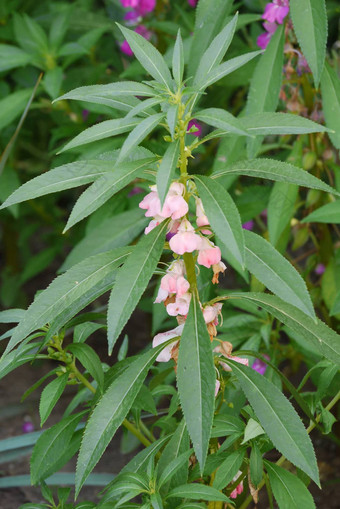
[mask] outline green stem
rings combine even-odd
[[[325,408],[328,411],[332,409],[340,399],[340,390]],[[321,420],[321,414],[320,414],[315,418],[315,422],[314,422],[307,428],[307,432],[308,434],[315,428],[317,423]],[[252,497],[250,494],[240,507],[239,509],[246,509],[248,506],[252,501]],[[286,460],[285,456],[281,456],[277,462],[276,461],[276,465],[281,466]],[[258,487],[258,491],[259,490],[264,486],[266,480],[262,480]]]

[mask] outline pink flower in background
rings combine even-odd
[[[193,126],[197,128],[197,131],[190,133],[197,137],[201,136],[202,132],[202,127],[200,123],[197,120],[193,119],[191,120],[190,120],[188,124],[187,131],[188,132]]]
[[[145,16],[145,14],[146,14],[153,11],[155,8],[156,4],[156,0],[139,0],[137,7],[137,11],[141,16]]]
[[[145,38],[145,39],[150,40],[152,34],[144,25],[140,25],[136,27],[134,31]],[[125,54],[129,56],[133,56],[133,52],[130,46],[126,40],[120,45],[120,47],[121,51]]]
[[[262,49],[266,49],[267,46],[272,36],[275,32],[278,26],[274,23],[265,22],[264,24],[263,22],[263,27],[265,28],[266,32],[261,34],[257,39],[257,45]]]
[[[197,261],[199,264],[209,268],[213,265],[217,265],[221,260],[221,252],[219,248],[206,238],[202,238],[201,245],[198,256]]]
[[[255,360],[252,365],[252,369],[258,372],[259,374],[264,375],[265,372],[267,368],[267,364],[263,361],[260,359],[255,359]],[[268,360],[270,360],[270,358],[268,355],[264,354],[263,353],[263,357],[264,357]]]
[[[138,6],[139,2],[139,0],[120,0],[121,3],[124,8],[130,8],[128,7],[134,8]]]
[[[321,275],[325,272],[326,268],[324,264],[320,263],[315,267],[314,272],[316,273],[314,274]]]
[[[252,231],[254,227],[254,221],[252,220],[250,220],[242,224],[243,229],[247,230]]]
[[[229,496],[230,496],[230,498],[234,499],[243,492],[244,487],[243,486],[243,481],[237,485],[237,486],[231,493]],[[237,479],[238,479],[242,472],[240,471],[238,471],[236,475],[234,477],[232,481],[233,484]]]
[[[188,0],[188,4],[192,7],[196,7],[196,6],[198,2],[198,0]]]
[[[273,0],[273,2],[268,3],[265,8],[264,15],[263,13],[262,18],[271,23],[275,23],[282,24],[284,19],[289,12],[289,0]]]
[[[153,339],[152,346],[154,348],[170,339],[175,338],[181,335],[183,330],[184,324],[177,326],[176,328],[166,332],[157,334]],[[159,362],[168,362],[171,358],[172,349],[176,345],[178,341],[177,340],[171,343],[162,350],[156,359]]]
[[[195,233],[195,231],[193,227],[187,219],[183,219],[178,229],[178,233],[171,238],[169,243],[171,250],[177,254],[182,255],[187,252],[192,252],[200,248],[201,244],[201,237]]]

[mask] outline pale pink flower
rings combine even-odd
[[[196,220],[197,226],[201,227],[203,226],[210,225],[209,221],[205,213],[202,202],[200,198],[196,198],[196,214],[197,218]],[[203,234],[210,235],[212,232],[210,230],[204,229],[205,230],[201,230]]]
[[[249,367],[249,363],[248,359],[229,355],[231,356],[226,356],[229,358],[234,361]],[[232,371],[232,368],[224,362],[219,362],[219,363],[223,368],[226,371]]]
[[[181,259],[177,260],[176,260],[170,265],[169,272],[170,272],[174,273],[180,276],[184,276],[186,273],[185,264],[183,260]]]
[[[214,303],[216,304],[205,306],[203,309],[203,315],[204,319],[207,324],[212,322],[214,325],[218,325],[218,316],[221,312],[222,307],[222,303]]]
[[[207,239],[203,237],[199,251],[197,261],[199,264],[209,268],[213,265],[218,264],[221,260],[221,253],[220,249]]]
[[[220,381],[216,379],[215,384],[215,397],[217,396],[220,388]]]
[[[243,492],[244,487],[243,486],[243,481],[241,481],[237,486],[231,493],[229,496],[230,496],[230,498],[234,499]],[[232,481],[233,484],[237,479],[238,479],[242,472],[240,471],[238,471],[236,475],[234,477]]]
[[[187,219],[183,219],[178,229],[178,232],[175,236],[171,238],[169,243],[171,250],[177,254],[182,255],[187,252],[192,252],[200,248],[201,244],[201,237],[196,234],[193,227]]]
[[[273,0],[273,2],[268,3],[265,8],[264,14],[261,17],[271,23],[278,22],[276,23],[282,24],[284,19],[289,12],[289,0]]]
[[[157,334],[153,339],[152,346],[154,348],[170,339],[175,338],[181,335],[183,330],[184,324],[183,324],[169,331]],[[164,348],[157,357],[156,360],[159,362],[168,362],[171,358],[171,354],[173,347],[179,342],[176,340]]]
[[[182,276],[180,276],[174,273],[168,273],[162,278],[160,287],[155,303],[163,302],[168,296],[176,293],[177,297],[181,297],[189,291],[190,285],[188,281]]]
[[[184,216],[188,211],[188,205],[183,196],[185,192],[185,185],[175,182],[172,183],[168,192],[162,209],[156,186],[150,186],[151,192],[145,196],[143,200],[139,203],[139,207],[146,210],[145,217],[151,217],[160,216],[164,218],[169,218],[170,216],[172,220],[176,220]],[[177,227],[179,223],[173,224],[171,228]]]
[[[179,297],[176,297],[176,299],[174,303],[169,303],[166,307],[166,309],[169,315],[172,316],[182,315],[183,316],[187,315],[189,309],[191,297],[191,293],[187,293]]]
[[[164,218],[159,216],[156,216],[156,218],[150,221],[149,225],[145,228],[144,232],[146,235],[155,228],[163,221],[164,221]]]

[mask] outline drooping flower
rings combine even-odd
[[[241,481],[234,490],[233,490],[229,496],[230,496],[230,498],[234,499],[243,492],[244,487],[243,486],[243,481]],[[237,479],[238,479],[242,472],[240,471],[238,471],[236,475],[234,477],[232,481],[233,484]]]
[[[200,123],[197,120],[193,119],[189,121],[187,128],[187,133],[193,127],[197,128],[195,129],[197,130],[191,133],[192,134],[197,137],[200,137],[202,133],[202,127]]]
[[[186,219],[183,219],[179,227],[176,235],[171,238],[169,243],[171,250],[177,254],[182,255],[187,252],[189,253],[194,251],[200,249],[201,243],[202,238],[197,234],[196,234],[194,229],[190,222]]]
[[[191,298],[191,294],[190,293],[186,293],[180,296],[176,296],[175,302],[170,302],[172,303],[167,304],[166,308],[167,312],[170,316],[176,316],[178,315],[185,316],[188,314],[190,305]]]
[[[205,226],[210,225],[209,221],[205,213],[202,202],[200,198],[196,198],[196,217],[197,215],[196,222],[197,226],[201,227]],[[207,229],[203,229],[201,230],[203,234],[209,235],[213,232]]]
[[[185,192],[185,186],[182,184],[174,181],[171,185],[166,197],[162,209],[156,186],[150,186],[151,192],[145,196],[143,200],[139,203],[139,207],[146,210],[145,217],[162,217],[163,219],[171,217],[171,219],[176,220],[184,216],[188,211],[188,205],[183,196]]]
[[[289,12],[289,0],[273,0],[273,2],[268,3],[265,8],[264,15],[263,13],[262,18],[271,23],[275,23],[282,24],[284,19]]]
[[[183,324],[169,331],[157,334],[153,339],[152,346],[154,348],[170,339],[175,338],[181,335],[183,330],[184,324]],[[172,351],[178,342],[178,339],[164,348],[157,357],[156,360],[159,362],[167,362],[171,359]]]
[[[220,273],[224,273],[227,267],[226,266],[221,260],[219,263],[211,265],[214,273],[212,280],[213,285],[214,284],[218,284],[219,282],[219,275]]]
[[[198,256],[197,261],[199,264],[209,268],[213,265],[217,265],[221,260],[221,252],[219,248],[206,238],[202,238],[201,245]]]
[[[222,341],[219,346],[215,347],[213,351],[213,352],[222,354],[224,357],[229,358],[234,361],[244,365],[249,366],[249,362],[248,359],[235,356],[231,355],[233,346],[230,342],[226,341]],[[223,368],[226,371],[232,371],[232,368],[224,362],[223,361],[219,361],[219,363]]]

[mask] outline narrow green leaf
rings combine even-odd
[[[68,346],[67,349],[69,351],[73,354],[97,382],[99,387],[102,389],[104,384],[104,374],[101,361],[98,355],[88,344],[84,343],[73,343]]]
[[[73,341],[75,343],[84,343],[88,338],[88,337],[101,328],[105,327],[103,324],[90,322],[86,322],[75,326],[74,328]]]
[[[177,85],[179,86],[182,82],[183,78],[184,66],[184,55],[183,46],[180,29],[178,29],[176,40],[173,53],[172,62],[172,72]]]
[[[258,62],[251,80],[247,101],[247,115],[265,112],[274,112],[278,104],[282,81],[283,73],[284,28],[284,25],[280,25],[272,37],[264,53]],[[262,138],[258,138],[254,140],[247,140],[247,146],[248,156],[252,157],[256,156],[262,142]]]
[[[40,400],[39,408],[39,412],[41,421],[41,427],[45,423],[51,412],[61,396],[66,386],[68,379],[69,373],[64,373],[64,374],[56,378],[46,386],[42,392]]]
[[[162,102],[162,98],[158,96],[155,97],[152,97],[143,101],[140,101],[136,106],[132,108],[126,116],[126,118],[135,117],[133,116],[138,116],[142,113],[144,114],[143,116],[147,115],[148,116],[155,113],[154,109],[148,112],[146,111],[149,110],[154,106],[158,105]]]
[[[201,197],[206,214],[215,233],[221,241],[244,268],[244,259],[245,253],[243,231],[239,214],[237,208],[232,199],[225,189],[218,183],[214,181],[211,177],[201,176],[194,176],[198,191],[200,197]]]
[[[204,90],[207,87],[233,72],[249,62],[250,61],[257,56],[263,53],[262,50],[259,50],[235,57],[221,64],[214,69],[208,74],[200,87],[200,91]]]
[[[155,162],[156,158],[152,157],[129,162],[117,163],[112,170],[99,178],[87,189],[82,194],[78,199],[70,215],[67,223],[65,227],[64,232],[89,215],[110,199],[115,194],[123,188],[143,172],[144,170]]]
[[[131,151],[143,141],[146,137],[160,122],[164,116],[163,112],[149,116],[138,123],[135,128],[131,131],[126,139],[123,144],[118,157],[117,163],[122,161]]]
[[[134,54],[141,64],[155,80],[164,85],[168,89],[172,89],[172,78],[169,69],[162,56],[156,48],[141,35],[118,24],[118,26],[129,44]]]
[[[245,244],[245,251],[246,255],[245,260],[247,269],[254,274],[256,278],[264,284],[271,291],[287,302],[298,308],[315,320],[316,317],[312,302],[305,283],[303,279],[294,267],[268,242],[263,238],[252,232],[244,230]]]
[[[135,248],[133,254],[128,259],[119,273],[113,290],[110,296],[108,308],[108,335],[109,353],[111,353],[116,340],[121,332],[128,319],[138,303],[150,280],[156,267],[163,250],[165,236],[167,225],[167,220],[147,234],[143,236]]]
[[[250,418],[246,426],[244,433],[244,438],[241,444],[242,445],[254,438],[265,433],[263,429],[260,424],[256,421],[254,419]]]
[[[25,89],[14,92],[11,94],[0,100],[0,109],[1,113],[0,124],[0,130],[4,129],[8,125],[16,119],[25,109],[27,103],[32,93],[32,88],[28,88],[30,89]]]
[[[228,502],[232,501],[222,493],[213,487],[201,484],[193,483],[191,484],[187,484],[174,488],[167,496],[167,498],[171,498],[175,497],[178,498],[186,498],[194,500],[217,501]]]
[[[126,81],[124,82],[120,82],[103,85],[98,85],[79,87],[57,98],[54,102],[61,100],[71,99],[76,100],[83,100],[81,101],[89,100],[93,97],[98,97],[111,99],[116,97],[125,96],[145,96],[150,97],[154,95],[154,90],[150,87],[144,84],[130,81]]]
[[[222,60],[229,47],[234,35],[238,18],[238,13],[233,18],[212,41],[207,49],[204,53],[199,63],[194,79],[194,84],[200,84],[212,70],[218,66]]]
[[[113,382],[106,391],[99,401],[87,423],[85,430],[77,464],[76,481],[76,494],[78,494],[86,479],[97,463],[117,430],[126,416],[139,392],[141,383],[143,382],[149,369],[155,360],[160,351],[164,348],[164,344],[140,356],[123,371]]]
[[[214,127],[219,128],[239,135],[250,136],[247,132],[243,127],[242,122],[228,112],[222,109],[218,108],[208,108],[195,113],[195,118],[204,122]]]
[[[32,484],[37,484],[39,480],[44,479],[45,475],[64,453],[68,447],[78,424],[86,412],[75,414],[63,419],[58,423],[44,432],[37,441],[32,454],[31,461],[31,480]]]
[[[228,175],[244,175],[252,177],[262,178],[276,181],[287,182],[301,186],[315,189],[319,189],[333,194],[340,195],[337,191],[312,175],[301,169],[291,164],[271,159],[264,159],[255,159],[233,163],[228,167],[221,171],[221,170],[211,176],[212,179],[218,179]]]
[[[173,435],[164,449],[158,464],[158,473],[161,475],[169,464],[190,448],[190,441],[186,426],[184,417],[178,425]],[[170,484],[170,488],[178,486],[188,479],[188,465],[183,465],[172,478]]]
[[[312,443],[302,422],[291,404],[277,387],[264,377],[255,371],[248,367],[229,359],[225,359],[227,363],[232,367],[233,374],[237,377],[242,389],[254,410],[262,426],[278,451],[286,457],[286,458],[305,472],[319,485],[319,475],[314,451]]]
[[[144,472],[145,469],[150,460],[161,448],[169,439],[169,434],[157,440],[149,446],[141,451],[126,465],[125,465],[121,471],[121,473],[132,472],[140,472],[138,471]]]
[[[86,144],[130,131],[140,123],[140,119],[132,118],[122,118],[118,119],[107,120],[86,129],[68,143],[58,152],[59,154],[67,150]]]
[[[308,344],[318,353],[324,356],[334,363],[340,365],[340,336],[320,320],[316,323],[306,315],[290,304],[284,302],[276,296],[258,293],[235,293],[228,296],[228,299],[244,299],[255,303],[264,309],[305,339]]]
[[[297,476],[278,466],[271,462],[265,461],[265,466],[268,473],[270,484],[275,498],[278,504],[280,509],[285,509],[289,507],[289,509],[315,509],[315,504],[312,496],[303,482]]]
[[[160,488],[166,483],[172,479],[172,478],[178,471],[183,465],[188,464],[189,458],[193,451],[190,449],[181,454],[168,463],[161,475],[158,482],[158,487]]]
[[[90,183],[114,168],[114,162],[101,160],[90,160],[88,161],[77,161],[57,167],[32,179],[24,184],[12,193],[2,205],[0,209],[5,208],[14,204],[52,193],[68,189]]]
[[[299,189],[297,185],[284,182],[276,182],[272,188],[267,209],[268,215],[268,228],[269,238],[272,245],[277,246],[281,237],[281,236],[288,226],[296,210],[296,203],[299,193]]]
[[[295,33],[302,51],[312,71],[316,88],[318,87],[324,64],[326,52],[327,32],[327,17],[325,0],[290,0],[290,13],[293,23]]]
[[[262,480],[263,476],[263,461],[261,452],[255,441],[252,445],[250,456],[250,465],[249,463],[250,471],[250,475],[251,481],[256,488]]]
[[[317,209],[307,216],[300,222],[307,223],[312,222],[323,223],[327,223],[331,224],[333,223],[340,224],[340,200],[333,202],[329,203]]]
[[[18,308],[14,309],[10,309],[6,310],[0,312],[0,323],[17,323],[22,319],[25,312],[25,310],[23,309]]]
[[[174,177],[175,171],[178,163],[179,151],[179,140],[177,140],[170,144],[167,149],[164,155],[157,173],[156,181],[157,185],[157,189],[161,204],[163,206],[166,196],[169,190],[170,185]]]
[[[97,286],[102,281],[115,269],[120,266],[133,248],[121,248],[109,252],[96,255],[85,260],[72,268],[64,274],[58,277],[42,292],[39,295],[30,306],[14,332],[12,337],[6,349],[6,353],[10,351],[27,336],[32,332],[50,322],[57,316],[65,312],[72,304],[77,299],[81,297],[92,288]],[[83,305],[87,305],[86,300]],[[1,359],[0,364],[4,361]]]
[[[215,372],[211,344],[197,296],[193,293],[188,314],[181,337],[178,360],[177,381],[181,404],[188,431],[191,438],[197,459],[199,463],[201,472],[203,472],[210,439],[214,409]]]
[[[32,56],[16,46],[4,44],[0,44],[0,72],[2,72],[18,67],[24,66],[32,60]]]
[[[221,490],[227,486],[232,481],[234,477],[240,469],[242,464],[245,453],[245,448],[239,448],[238,450],[228,455],[228,456],[219,467],[216,473],[216,475],[212,486],[218,490]]]
[[[329,136],[334,146],[338,149],[340,149],[340,80],[335,70],[326,61],[325,64],[321,79],[322,102],[326,125],[328,128],[334,130],[334,133],[329,133]]]
[[[296,134],[304,134],[318,132],[328,132],[329,129],[308,119],[295,114],[285,113],[267,113],[266,112],[242,117],[242,123],[245,129],[252,135],[273,135]]]
[[[177,123],[178,115],[178,104],[174,105],[170,105],[170,106],[167,112],[167,121],[172,139],[174,141],[175,128]]]

